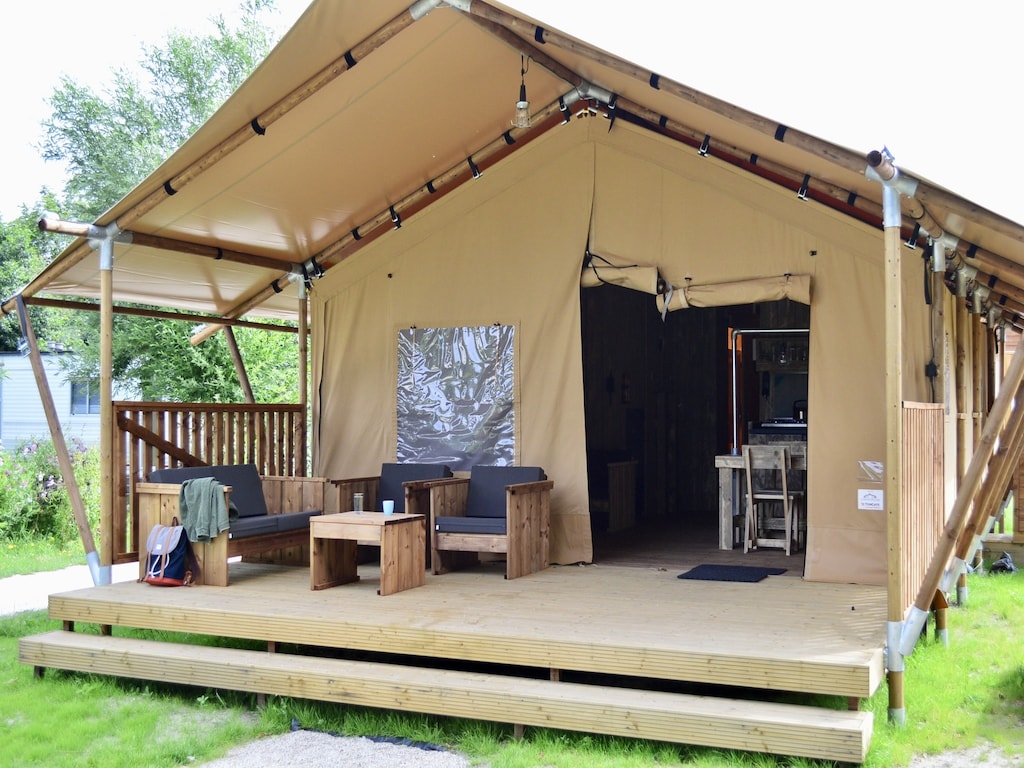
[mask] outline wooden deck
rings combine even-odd
[[[737,556],[742,563],[794,568],[754,584],[681,580],[676,575],[701,562],[727,563],[738,554],[695,548],[659,552],[653,545],[645,560],[621,552],[593,565],[555,567],[511,582],[503,579],[503,563],[427,578],[425,586],[384,597],[378,595],[379,570],[361,564],[359,582],[311,592],[308,569],[244,563],[231,564],[231,586],[161,589],[133,582],[52,595],[48,611],[70,628],[79,622],[114,626],[113,637],[61,631],[21,641],[21,660],[38,668],[54,667],[465,717],[852,762],[863,762],[871,736],[871,714],[845,710],[847,700],[869,697],[882,682],[886,600],[883,588],[808,583],[799,578],[801,558],[770,551]],[[117,625],[266,641],[276,650],[195,649],[117,637]],[[834,709],[798,702],[812,693],[835,695]]]

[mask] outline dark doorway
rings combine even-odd
[[[661,316],[653,296],[625,288],[607,285],[580,291],[588,466],[596,562],[612,549],[643,537],[653,524],[666,535],[677,535],[686,540],[717,541],[718,476],[714,456],[729,452],[732,435],[730,330],[808,321],[807,307],[789,302],[680,310]],[[748,364],[748,390],[758,386],[753,364]],[[623,514],[623,494],[633,503]]]

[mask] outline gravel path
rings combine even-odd
[[[459,753],[386,743],[359,737],[341,737],[319,732],[298,730],[290,733],[265,738],[234,748],[223,758],[202,764],[203,768],[279,768],[286,765],[301,765],[305,768],[411,768],[470,768],[471,764],[466,757]],[[1007,754],[989,744],[976,747],[914,758],[907,768],[1024,768],[1024,756]]]
[[[205,768],[279,768],[293,765],[305,768],[336,768],[341,765],[350,768],[468,768],[471,764],[465,756],[450,751],[389,743],[361,737],[342,737],[320,732],[297,730],[289,733],[263,738],[232,749],[224,758],[201,764]]]

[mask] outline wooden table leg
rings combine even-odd
[[[380,587],[378,594],[384,596],[425,584],[425,522],[423,518],[397,524],[383,526],[381,542]]]
[[[733,550],[733,528],[734,504],[733,483],[734,469],[727,467],[719,467],[719,548],[723,550]]]
[[[347,540],[314,538],[311,530],[310,549],[310,586],[312,590],[319,590],[360,580],[357,571],[357,542]]]

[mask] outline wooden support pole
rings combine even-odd
[[[937,591],[932,607],[935,618],[935,640],[945,646],[949,646],[948,627],[948,603],[943,593]]]
[[[902,371],[903,330],[901,235],[899,225],[884,228],[885,260],[885,296],[886,424],[885,506],[887,518],[887,556],[888,570],[887,593],[887,621],[891,627],[900,625],[903,619],[902,588],[903,557],[902,548],[902,460],[903,426],[902,409],[903,375]],[[905,711],[902,658],[898,658],[898,650],[890,647],[887,675],[889,698],[889,721],[902,725],[905,721]]]
[[[214,246],[126,230],[120,233],[119,241],[133,245],[205,257],[210,259],[221,260],[274,270],[289,271],[293,265],[292,261],[226,249]],[[95,225],[43,217],[38,222],[39,231],[82,237],[92,237]]]
[[[298,309],[299,319],[299,342],[298,346],[299,366],[299,404],[305,409],[308,403],[308,298],[304,290],[300,296]]]
[[[255,400],[246,368],[237,343],[233,330],[230,326],[226,326],[224,330],[226,342],[233,361],[237,376],[245,398],[245,402],[249,404],[254,404]]]
[[[112,401],[113,321],[113,241],[108,238],[100,244],[100,315],[99,338],[100,342],[99,369],[100,376],[99,389],[101,416],[100,445],[100,465],[101,469],[100,484],[101,544],[100,561],[108,569],[112,566],[114,549],[114,532],[116,488],[114,484],[113,451],[115,428]],[[149,533],[139,534],[139,539]]]
[[[203,314],[114,305],[113,310],[114,315],[125,315],[197,323],[208,323],[215,322],[219,325],[229,325],[233,327],[243,327],[276,332],[297,333],[296,326],[210,316]],[[100,312],[100,306],[97,302],[32,297],[24,299],[27,305],[81,311]]]
[[[972,335],[971,346],[973,358],[972,362],[973,384],[973,401],[972,412],[973,428],[975,437],[974,448],[976,450],[990,404],[990,373],[988,336],[986,332],[987,326],[983,325],[978,315],[971,315],[970,322]]]
[[[88,562],[93,575],[94,583],[102,583],[95,543],[79,487],[48,382],[36,336],[23,299],[19,294],[15,299],[22,334],[28,345],[30,361],[59,466],[66,488],[74,517]]]
[[[309,395],[308,371],[309,365],[308,338],[308,297],[304,286],[300,292],[298,312],[299,316],[298,362],[299,366],[299,389],[298,394],[301,407],[300,418],[309,423],[310,415],[308,411]],[[297,458],[297,465],[304,474],[306,470],[308,455],[308,431],[304,429],[304,434],[307,434],[307,440],[303,441],[299,447],[301,453]]]
[[[955,318],[956,336],[955,341],[957,440],[957,482],[958,488],[967,470],[971,456],[976,447],[976,443],[973,431],[973,420],[971,416],[972,400],[970,384],[973,379],[971,368],[973,357],[971,350],[972,335],[970,331],[970,317],[964,300],[958,300],[955,304]]]

